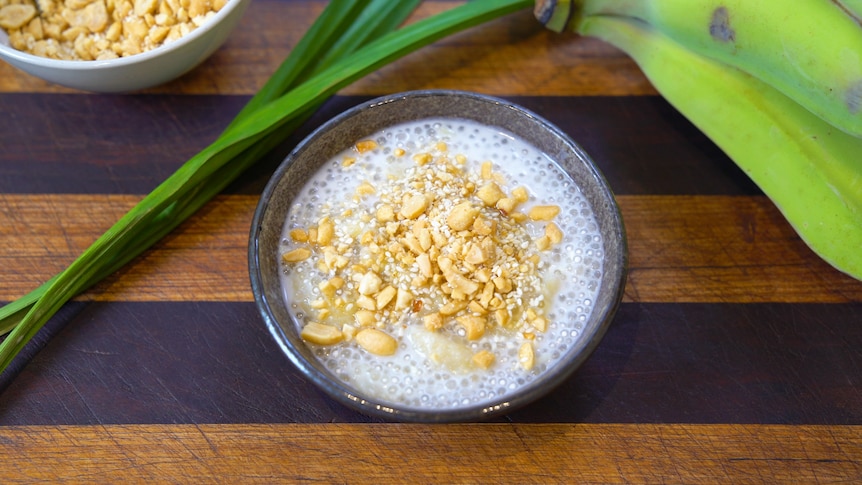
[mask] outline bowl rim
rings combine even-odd
[[[250,282],[256,305],[267,328],[277,344],[301,373],[338,402],[363,414],[392,421],[432,423],[484,421],[511,412],[544,396],[563,382],[590,357],[604,336],[614,318],[622,300],[628,271],[628,247],[626,231],[619,206],[606,179],[593,160],[571,137],[545,118],[517,104],[501,98],[468,91],[445,89],[424,89],[385,95],[360,103],[333,117],[314,130],[295,146],[275,170],[262,192],[253,216],[249,235],[248,256]],[[434,410],[420,408],[402,407],[387,401],[360,395],[321,366],[316,366],[290,345],[290,341],[272,311],[262,280],[259,239],[263,221],[279,183],[292,166],[296,158],[330,129],[365,110],[411,98],[445,96],[464,97],[481,102],[496,104],[529,119],[562,141],[581,161],[600,190],[602,200],[606,203],[609,219],[619,250],[605,261],[603,271],[612,263],[610,272],[604,272],[602,279],[610,277],[612,293],[607,298],[607,304],[602,308],[595,307],[590,317],[598,322],[592,333],[578,337],[584,341],[582,346],[574,345],[553,369],[549,369],[513,394],[493,401],[463,407]],[[423,115],[412,119],[417,120],[428,116]],[[296,325],[291,316],[290,325]]]
[[[140,63],[169,53],[180,49],[204,35],[218,25],[226,17],[249,0],[228,0],[222,9],[194,30],[174,41],[163,44],[153,49],[134,55],[112,59],[87,61],[81,60],[64,60],[45,57],[18,50],[8,44],[8,34],[0,27],[0,39],[6,39],[0,42],[0,57],[4,57],[28,64],[47,68],[70,71],[89,71],[109,69]]]

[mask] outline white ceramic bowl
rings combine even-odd
[[[126,92],[144,89],[168,82],[186,73],[201,63],[221,46],[238,23],[251,0],[229,0],[224,7],[200,27],[180,39],[143,53],[127,57],[100,61],[73,61],[52,59],[29,54],[12,48],[5,32],[0,28],[0,58],[27,73],[53,83],[80,90],[96,92]]]

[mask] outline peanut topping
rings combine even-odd
[[[36,16],[36,10],[33,5],[23,4],[12,4],[1,7],[0,10],[0,27],[7,29],[17,29],[23,26]]]
[[[481,166],[480,173],[480,177],[484,180],[488,180],[492,178],[493,164],[489,161],[484,161]]]
[[[326,246],[330,244],[332,240],[334,232],[334,225],[331,219],[325,216],[320,222],[318,226],[317,239],[317,243],[322,246]]]
[[[559,206],[553,205],[538,205],[540,206],[535,206],[529,210],[528,215],[529,218],[535,221],[549,221],[554,219],[558,214],[560,210]]]
[[[401,216],[406,219],[415,219],[421,215],[425,211],[429,204],[430,200],[430,195],[422,194],[413,195],[406,198],[401,208],[400,213]]]
[[[519,363],[524,370],[531,370],[535,364],[535,356],[533,346],[530,341],[526,341],[520,346],[518,353],[518,359]]]
[[[379,145],[375,141],[371,140],[363,140],[356,143],[355,147],[357,151],[361,154],[375,149]]]
[[[513,213],[518,203],[516,199],[509,197],[503,197],[496,201],[495,207],[503,213],[508,214]]]
[[[463,202],[452,209],[446,220],[448,226],[455,231],[461,231],[470,228],[473,224],[478,214],[478,209],[473,208],[470,202]]]
[[[291,230],[289,234],[292,240],[296,242],[301,242],[303,243],[308,241],[308,235],[305,230],[300,228],[296,228]]]
[[[512,197],[519,203],[527,202],[529,199],[529,193],[525,187],[519,187],[512,190]]]
[[[0,0],[0,27],[7,29],[11,47],[39,56],[65,60],[104,60],[128,56],[148,51],[186,35],[201,26],[225,5],[227,0],[38,0],[40,15],[36,15],[37,11],[34,0]]]
[[[283,255],[283,261],[291,263],[302,261],[308,259],[311,255],[311,251],[307,248],[297,248],[288,252]]]
[[[491,367],[495,360],[494,354],[486,350],[483,350],[475,354],[474,354],[472,359],[474,363],[478,366],[483,369],[487,369]]]
[[[356,196],[360,198],[364,196],[370,195],[375,193],[376,191],[373,185],[372,185],[366,181],[358,186],[355,192]]]
[[[423,321],[425,328],[431,331],[435,331],[441,329],[444,323],[443,316],[439,313],[429,313],[423,317]]]
[[[468,340],[477,340],[484,334],[486,325],[486,320],[481,317],[470,315],[458,317],[455,319],[465,331],[465,335]]]
[[[358,290],[361,295],[373,295],[379,292],[383,280],[373,272],[366,272],[361,278]]]
[[[416,163],[420,165],[424,165],[430,162],[433,158],[431,154],[427,153],[421,153],[414,155],[413,159]]]
[[[477,192],[477,195],[487,207],[494,207],[500,199],[504,198],[505,194],[495,182],[489,182],[481,187]]]
[[[533,205],[525,214],[515,209],[530,202],[526,188],[519,187],[507,192],[505,176],[493,170],[493,162],[485,161],[477,171],[470,172],[465,155],[449,153],[446,143],[432,143],[428,147],[409,152],[399,147],[392,157],[411,156],[402,162],[412,166],[401,173],[360,183],[351,200],[326,203],[316,226],[289,230],[289,242],[298,246],[286,250],[281,258],[288,264],[305,265],[302,278],[321,278],[302,310],[319,323],[302,334],[311,343],[345,341],[375,355],[388,356],[398,351],[398,337],[409,325],[419,325],[426,332],[448,336],[464,348],[467,365],[487,370],[494,364],[494,354],[475,346],[490,334],[503,334],[526,342],[518,353],[521,366],[528,371],[534,364],[533,348],[526,336],[547,330],[549,323],[544,306],[547,289],[540,278],[541,252],[562,241],[564,235],[552,221],[561,209],[557,206]],[[344,172],[361,169],[363,153],[378,149],[375,141],[359,141],[355,146],[356,163],[338,164]],[[447,356],[440,352],[434,360],[445,363]],[[544,227],[530,220],[547,222]]]
[[[389,335],[379,330],[371,328],[367,328],[359,331],[354,337],[357,343],[363,348],[369,352],[376,355],[386,356],[394,354],[397,349],[397,341]]]
[[[555,223],[551,222],[545,227],[545,235],[549,240],[553,244],[559,244],[563,239],[563,234],[559,227]]]
[[[332,345],[342,341],[344,338],[342,331],[330,325],[323,324],[316,322],[309,322],[303,329],[300,336],[306,341],[320,345]]]
[[[376,317],[374,312],[369,310],[359,310],[354,313],[354,319],[357,325],[361,327],[368,327],[373,326],[376,322]]]

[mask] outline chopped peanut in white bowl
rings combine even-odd
[[[189,71],[211,55],[227,38],[238,23],[251,0],[0,0],[0,58],[25,72],[54,83],[77,89],[98,92],[125,92],[143,89],[167,82]]]

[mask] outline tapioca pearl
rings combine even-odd
[[[490,155],[474,152],[481,143],[473,139],[473,143],[464,144],[467,157],[479,164],[486,159],[493,159],[495,163],[495,171],[501,171],[505,173],[507,182],[513,185],[520,184],[522,180],[528,182],[532,180],[527,171],[546,165],[547,159],[538,156],[534,157],[528,157],[528,163],[524,163],[520,152],[529,153],[526,149],[517,148],[510,151],[502,150],[493,150]],[[484,378],[488,375],[483,373],[481,378],[474,372],[471,382],[476,381],[475,387],[483,391],[471,396],[462,396],[462,401],[467,398],[472,402],[482,401],[481,395],[495,396],[493,390],[489,391]],[[561,274],[562,262],[571,259],[569,255],[561,249],[555,249],[553,258],[549,258],[546,271]],[[515,346],[511,345],[504,341],[495,341],[490,345],[492,349],[498,349],[498,356],[506,354],[510,362],[514,362]],[[406,365],[399,372],[426,372],[434,367],[427,362],[415,361],[410,368]],[[451,129],[450,152],[456,153],[456,147],[460,148],[457,134],[466,131],[457,124],[455,129]],[[433,405],[437,405],[459,401],[457,396],[446,397],[445,394],[434,393]],[[363,170],[368,170],[368,173],[397,173],[395,168],[384,170],[371,170],[374,166],[373,160],[363,164]],[[498,366],[492,375],[518,375],[511,372],[505,366]],[[444,374],[438,379],[422,384],[436,386],[450,378],[456,378]],[[554,200],[559,200],[576,207],[580,200],[562,198],[554,196]],[[537,192],[535,187],[529,187],[530,183],[526,184],[532,196],[541,199],[541,191]],[[449,138],[449,134],[444,128],[438,128],[437,138]],[[562,216],[559,221],[561,228],[571,226],[571,222],[565,221],[571,217]],[[422,401],[415,398],[421,392],[414,392],[410,402],[420,406]],[[489,135],[486,139],[500,140],[499,134]],[[547,190],[547,186],[539,185],[539,189]],[[352,178],[362,179],[354,174]],[[515,172],[519,176],[510,176]],[[570,229],[564,229],[568,235]],[[348,191],[346,187],[340,190]],[[552,328],[557,328],[556,322]],[[573,190],[574,195],[579,191]],[[525,167],[532,167],[525,171]],[[543,269],[546,266],[543,260]]]

